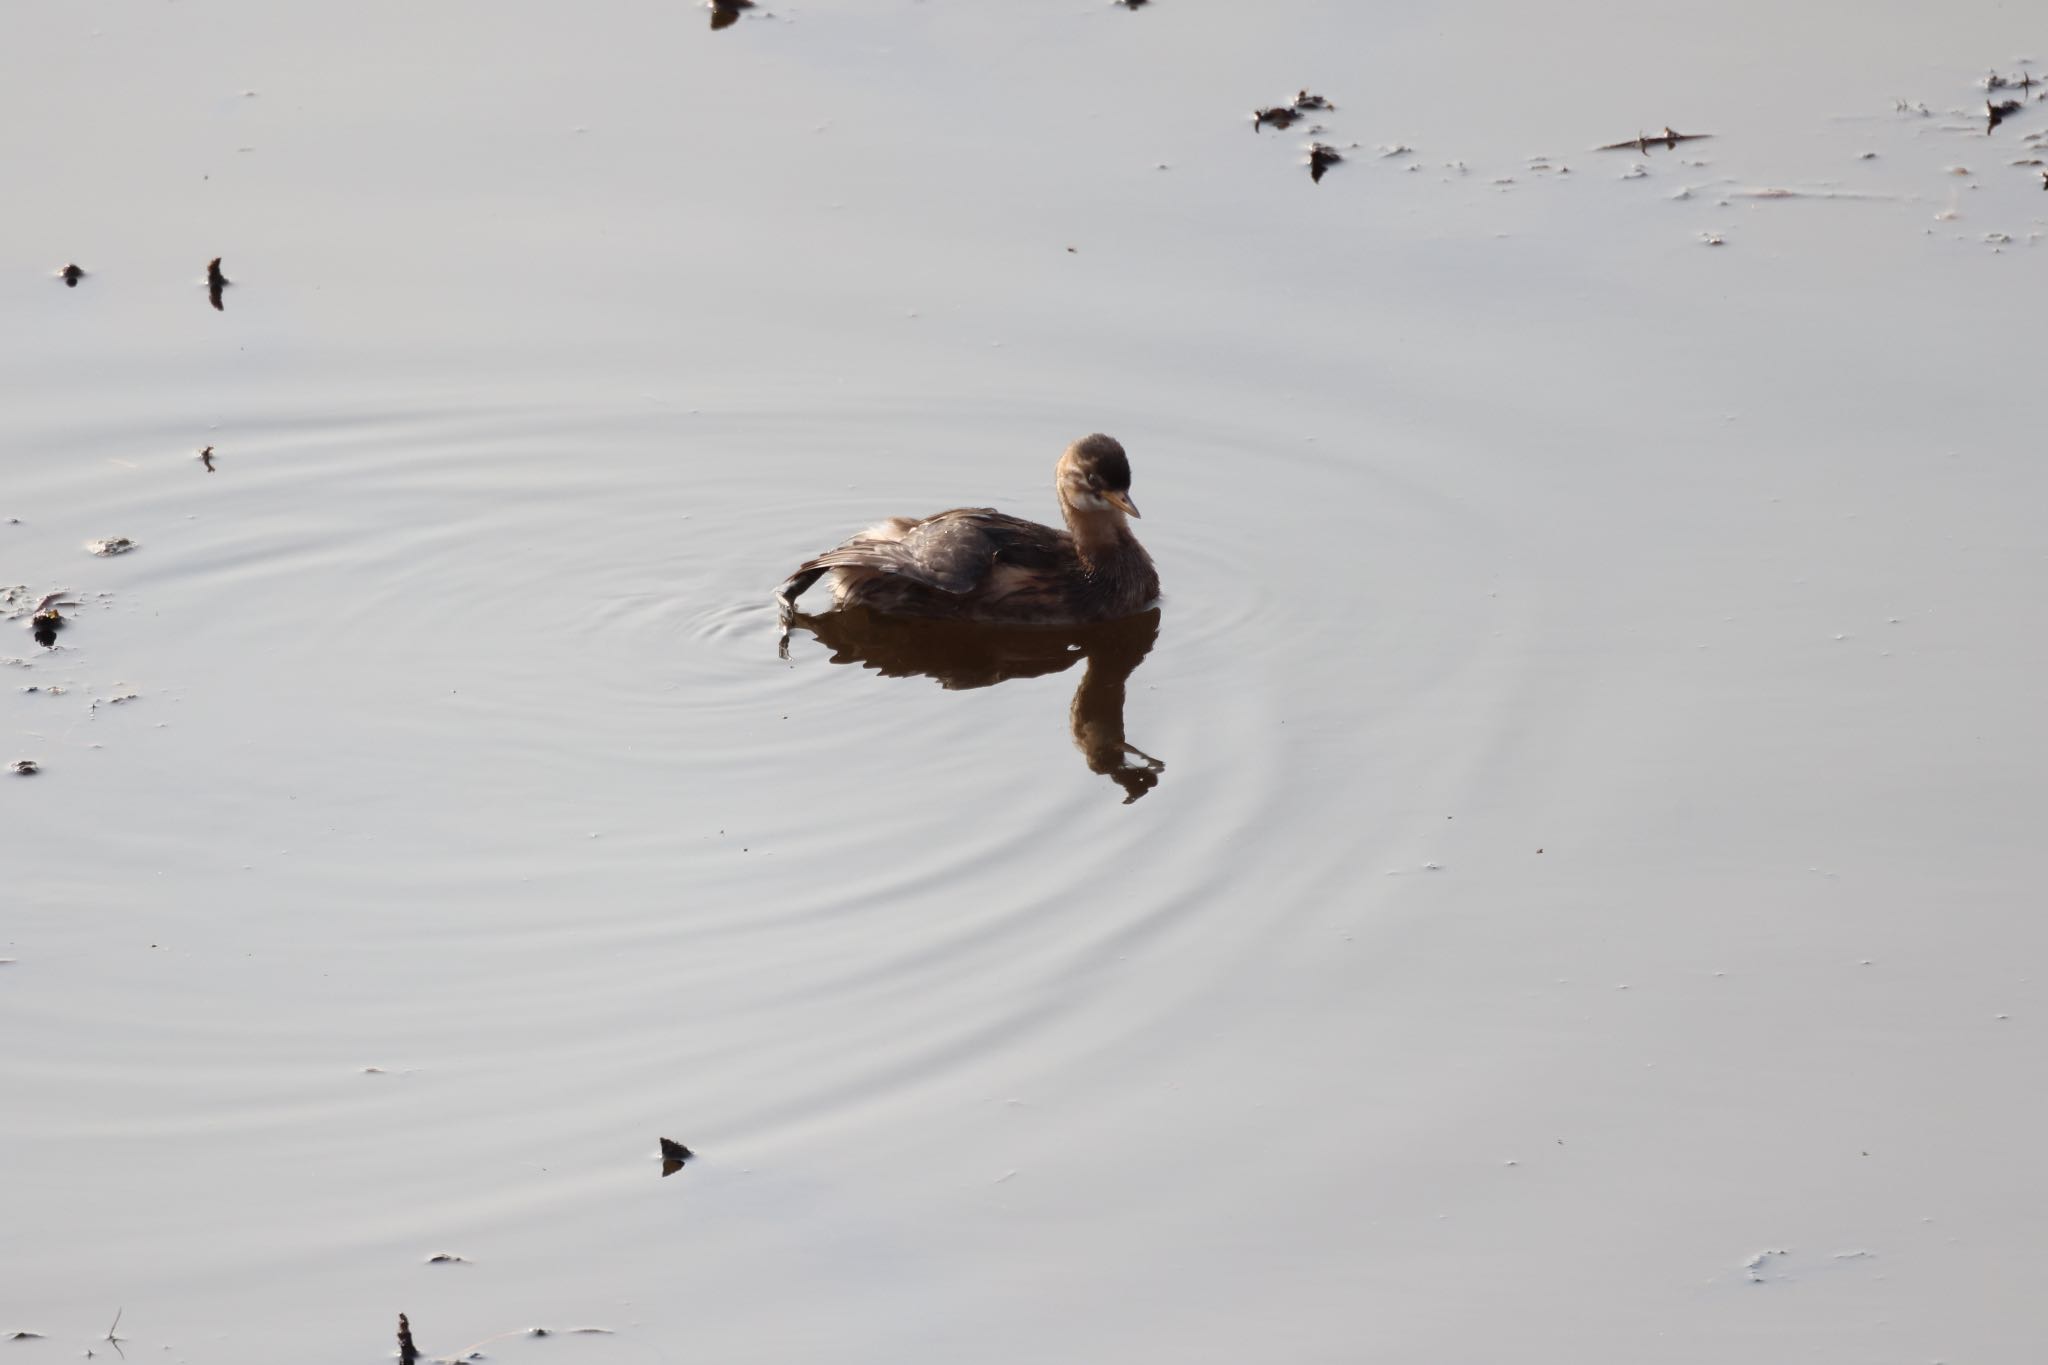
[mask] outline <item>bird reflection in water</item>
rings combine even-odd
[[[786,658],[790,631],[806,630],[832,651],[831,663],[860,665],[890,677],[930,676],[948,691],[986,687],[1013,679],[1052,675],[1082,662],[1084,669],[1070,708],[1071,736],[1091,771],[1106,775],[1124,791],[1127,805],[1158,786],[1165,764],[1126,741],[1124,711],[1128,679],[1152,649],[1159,633],[1160,613],[1157,608],[1112,622],[1062,627],[1011,627],[887,617],[856,606],[818,615],[792,614],[781,643]]]

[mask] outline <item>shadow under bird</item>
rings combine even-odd
[[[777,590],[784,623],[795,617],[797,598],[828,573],[836,607],[863,607],[883,615],[1011,625],[1070,625],[1117,620],[1143,611],[1159,596],[1160,584],[1153,562],[1130,529],[1129,520],[1140,515],[1130,496],[1131,468],[1123,446],[1108,435],[1093,434],[1071,444],[1057,462],[1054,487],[1066,529],[1049,527],[988,508],[957,508],[919,519],[892,517],[802,564]]]
[[[831,652],[832,664],[854,664],[889,678],[930,677],[948,691],[979,689],[1018,679],[1048,676],[1082,664],[1082,674],[1069,707],[1069,732],[1089,771],[1109,777],[1124,793],[1123,805],[1131,804],[1158,786],[1166,764],[1126,740],[1125,709],[1129,678],[1155,645],[1162,617],[1157,607],[1120,620],[1055,628],[998,626],[887,617],[856,607],[816,615],[794,615],[787,626],[810,633]]]

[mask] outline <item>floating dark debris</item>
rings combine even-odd
[[[29,628],[36,643],[45,648],[54,648],[57,632],[69,623],[61,613],[60,608],[77,606],[76,601],[69,599],[67,592],[60,591],[45,595],[29,612]]]
[[[203,464],[207,473],[214,472],[214,449],[213,445],[206,445],[196,456]]]
[[[116,537],[88,542],[86,547],[89,552],[98,557],[111,557],[131,552],[137,544],[127,537]]]
[[[451,1252],[438,1252],[427,1257],[425,1264],[469,1264],[467,1258]]]
[[[1133,11],[1144,7],[1150,0],[1114,0],[1117,5]]]
[[[709,7],[711,11],[710,25],[713,31],[721,30],[732,25],[738,21],[741,11],[754,7],[754,0],[710,0]]]
[[[398,1319],[397,1340],[401,1365],[413,1365],[420,1359],[420,1355],[413,1341],[409,1321],[406,1314],[400,1313]]]
[[[1661,145],[1668,149],[1675,149],[1680,143],[1711,138],[1712,134],[1696,134],[1680,133],[1666,125],[1661,135],[1647,135],[1639,133],[1635,138],[1601,146],[1595,150],[1634,150],[1646,156],[1652,147]]]
[[[9,764],[9,771],[17,775],[34,775],[39,772],[39,765],[36,760],[24,758],[16,760]],[[18,1340],[21,1334],[16,1334]]]
[[[2016,99],[1997,102],[1987,101],[1987,135],[2008,118],[2022,109],[2022,103]]]
[[[1319,183],[1329,168],[1342,162],[1344,158],[1339,152],[1325,144],[1319,142],[1311,145],[1308,158],[1308,164],[1313,182]]]
[[[222,268],[222,258],[216,257],[209,261],[207,269],[207,281],[211,306],[217,311],[224,311],[223,294],[226,287],[231,283],[224,275]]]
[[[1336,106],[1326,98],[1303,89],[1287,104],[1256,109],[1253,114],[1255,133],[1268,123],[1283,130],[1311,111],[1333,110]],[[1313,129],[1316,133],[1322,129]]]
[[[659,1139],[662,1162],[662,1177],[666,1177],[681,1169],[684,1164],[696,1155],[685,1145],[664,1137]]]
[[[67,264],[58,273],[58,277],[69,287],[75,288],[79,281],[85,277],[87,272],[81,267],[75,264]]]

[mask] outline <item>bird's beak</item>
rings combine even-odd
[[[1103,490],[1099,495],[1106,501],[1131,518],[1140,518],[1141,514],[1126,492],[1111,490]]]

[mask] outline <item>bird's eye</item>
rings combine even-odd
[[[1087,480],[1089,488],[1094,491],[1100,491],[1102,484],[1100,476],[1090,474]]]

